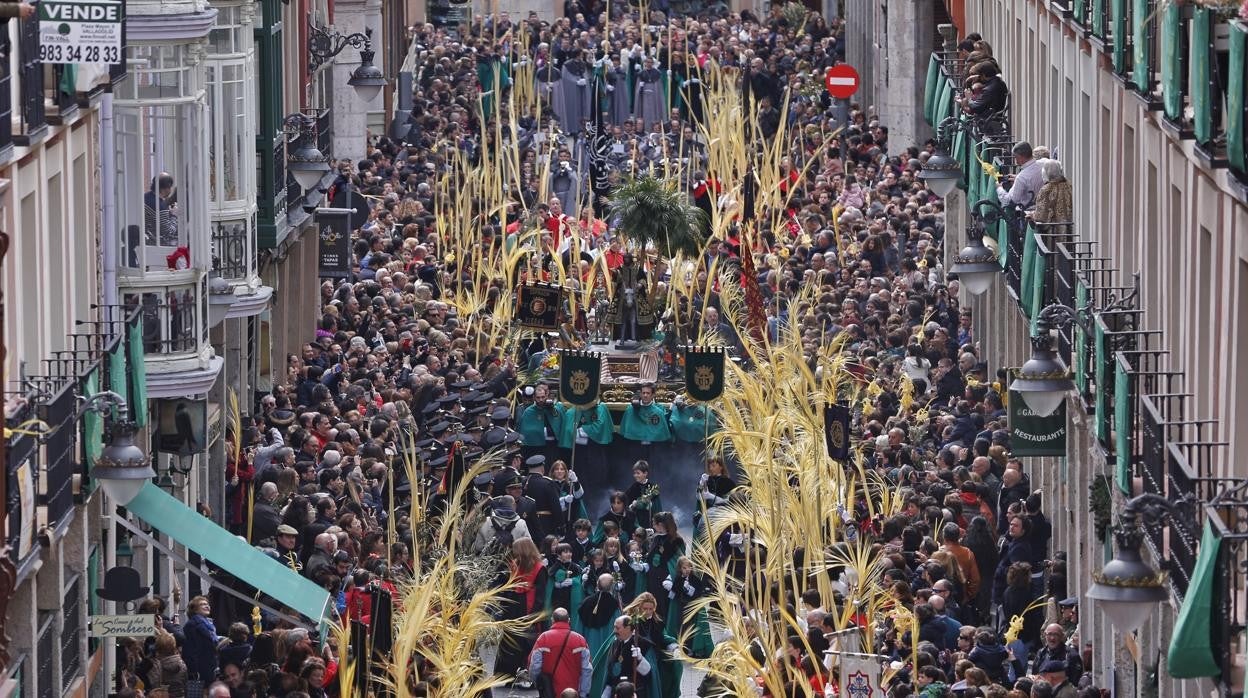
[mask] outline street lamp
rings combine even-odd
[[[372,63],[375,56],[371,43],[371,29],[367,29],[362,33],[355,33],[346,35],[334,32],[309,22],[309,36],[307,44],[309,55],[309,70],[314,71],[326,62],[339,54],[349,46],[360,50],[361,64],[352,72],[348,84],[354,88],[358,96],[365,101],[372,101],[387,83],[383,72]]]
[[[997,255],[984,245],[982,239],[987,226],[996,223],[1001,215],[1000,205],[988,199],[981,199],[971,206],[971,225],[968,231],[968,243],[953,259],[948,273],[956,274],[968,291],[974,295],[980,295],[988,290],[994,280],[1001,270]],[[987,213],[980,213],[980,207],[987,207]]]
[[[1155,570],[1142,560],[1140,553],[1144,533],[1141,523],[1141,517],[1154,522],[1166,517],[1173,518],[1179,506],[1162,496],[1150,493],[1138,496],[1128,501],[1120,518],[1120,523],[1114,532],[1117,551],[1115,556],[1101,571],[1092,575],[1094,582],[1086,593],[1087,597],[1097,603],[1109,617],[1114,626],[1124,633],[1131,633],[1142,625],[1158,603],[1168,598],[1168,591],[1165,585],[1167,574]]]
[[[145,484],[156,476],[146,455],[134,442],[135,425],[129,419],[127,401],[112,390],[94,394],[83,404],[79,413],[92,412],[105,415],[111,408],[116,408],[117,414],[113,421],[111,438],[98,457],[90,475],[98,481],[110,499],[120,506],[126,506],[136,497]]]
[[[324,175],[330,171],[329,157],[320,151],[317,145],[317,125],[315,116],[301,113],[295,113],[286,117],[283,123],[286,136],[296,136],[296,148],[288,154],[288,170],[302,189],[307,190],[316,186]]]
[[[1050,415],[1057,410],[1068,392],[1076,388],[1068,368],[1054,350],[1053,330],[1067,327],[1073,322],[1079,322],[1078,312],[1062,304],[1051,304],[1040,311],[1037,320],[1037,334],[1031,338],[1032,348],[1031,357],[1017,372],[1009,389],[1019,393],[1029,409],[1041,418]]]
[[[924,181],[930,190],[938,196],[944,198],[951,194],[962,178],[962,172],[959,163],[948,154],[951,149],[952,137],[954,133],[964,131],[968,128],[971,122],[963,120],[956,116],[951,116],[944,119],[937,127],[936,151],[915,176]]]

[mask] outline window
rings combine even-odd
[[[254,134],[249,134],[246,75],[246,65],[241,62],[232,63],[214,62],[207,69],[213,128],[209,157],[209,170],[210,200],[215,204],[244,201],[248,196],[243,163],[252,161],[249,145],[254,149]]]
[[[256,97],[251,85],[254,48],[250,14],[244,19],[243,6],[220,6],[217,21],[209,36],[206,78],[212,118],[212,134],[209,153],[209,174],[210,200],[216,205],[238,205],[254,196],[249,167],[254,160],[255,134],[251,119],[256,107],[248,102]]]
[[[179,247],[189,248],[191,265],[205,267],[207,232],[207,207],[204,171],[206,145],[204,93],[195,66],[184,64],[191,59],[184,45],[145,46],[128,47],[132,78],[118,86],[115,113],[118,204],[117,211],[121,245],[118,264],[123,274],[171,269],[170,258]]]
[[[143,315],[143,347],[145,355],[172,354],[197,352],[205,340],[203,326],[205,295],[200,284],[188,284],[139,293],[128,293],[122,298],[128,314],[130,308],[139,307]]]

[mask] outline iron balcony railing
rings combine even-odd
[[[189,353],[196,352],[206,341],[206,330],[201,299],[196,295],[194,287],[171,287],[162,293],[150,292],[125,294],[123,301],[129,310],[138,309],[142,316],[144,353],[148,355]]]
[[[241,220],[219,221],[213,223],[211,243],[213,264],[210,276],[223,278],[229,280],[245,280],[250,272],[250,234],[246,222]]]
[[[40,51],[39,22],[23,20],[19,22],[18,36],[19,40],[19,87],[21,132],[13,135],[13,141],[20,145],[28,146],[43,137],[47,130],[45,109],[44,68]]]

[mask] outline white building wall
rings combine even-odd
[[[1248,447],[1248,406],[1236,397],[1248,391],[1248,285],[1248,208],[1228,183],[1228,171],[1206,169],[1192,153],[1192,142],[1179,140],[1160,127],[1161,112],[1151,112],[1113,76],[1107,57],[1064,24],[1042,0],[987,0],[965,3],[967,17],[961,34],[978,30],[992,46],[1012,94],[1012,130],[1014,137],[1049,146],[1063,163],[1075,193],[1074,219],[1081,239],[1098,241],[1096,256],[1110,257],[1118,270],[1114,285],[1129,286],[1133,272],[1140,273],[1143,328],[1163,331],[1162,347],[1169,349],[1168,368],[1185,373],[1184,391],[1193,394],[1184,415],[1186,419],[1217,418],[1219,430],[1204,437],[1231,443],[1223,454],[1238,454]],[[1086,591],[1092,571],[1099,570],[1112,552],[1094,537],[1087,493],[1094,476],[1110,471],[1091,434],[1092,422],[1077,407],[1072,412],[1070,459],[1036,461],[1030,465],[1036,483],[1047,492],[1047,508],[1055,523],[1054,549],[1068,551],[1070,593]],[[1209,695],[1211,682],[1169,679],[1164,659],[1176,609],[1165,603],[1133,641],[1126,641],[1084,602],[1079,640],[1094,645],[1097,685],[1114,685],[1120,695],[1136,695],[1145,677],[1160,660],[1160,696]],[[992,322],[1018,316],[1014,302],[1000,292],[979,303]],[[1248,467],[1239,458],[1221,457],[1207,475],[1240,479],[1248,476]],[[1011,337],[1025,338],[1025,326],[1007,328]]]

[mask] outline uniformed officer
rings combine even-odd
[[[564,532],[558,530],[560,508],[559,503],[560,491],[557,483],[545,475],[546,465],[545,456],[535,455],[526,460],[528,474],[524,493],[535,502],[538,528],[529,527],[535,540],[541,540],[545,535],[552,534],[560,535]]]

